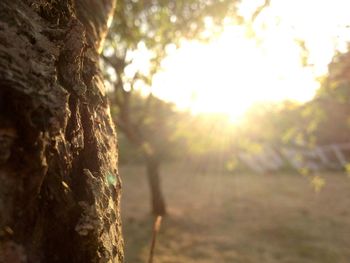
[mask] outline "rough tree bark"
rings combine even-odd
[[[149,185],[151,194],[151,201],[152,213],[157,216],[158,215],[165,215],[166,213],[166,208],[164,199],[163,194],[161,190],[160,173],[160,163],[159,159],[155,156],[147,156],[146,159],[146,171]]]
[[[0,262],[123,262],[123,254],[119,208],[120,192],[121,185],[118,174],[115,133],[110,114],[101,74],[98,67],[98,51],[107,29],[107,20],[113,11],[114,0],[0,0]]]

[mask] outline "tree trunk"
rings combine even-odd
[[[160,164],[159,160],[155,156],[151,156],[151,157],[146,158],[146,162],[147,176],[150,189],[151,193],[151,199],[152,211],[154,215],[165,215],[166,213],[166,208],[164,198],[161,190],[160,173]]]
[[[104,89],[102,76],[98,67],[98,51],[107,29],[107,20],[113,10],[113,0],[0,0],[0,262],[123,262],[123,254],[119,208],[120,192],[121,185],[117,168],[116,138]]]

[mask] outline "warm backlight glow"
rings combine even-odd
[[[196,43],[186,43],[183,48],[164,62],[165,72],[155,77],[154,82],[154,92],[162,98],[173,101],[181,108],[188,108],[195,112],[219,112],[229,114],[232,119],[239,118],[253,103],[264,101],[279,101],[287,99],[302,101],[310,99],[318,85],[309,69],[301,69],[297,45],[288,45],[289,52],[284,54],[283,50],[275,50],[276,52],[267,53],[256,47],[254,40],[248,40],[238,28],[229,28],[219,40],[208,45]]]
[[[271,2],[271,6],[264,11],[250,28],[228,25],[221,36],[209,44],[194,42],[184,42],[178,50],[170,49],[169,56],[162,62],[163,70],[153,78],[153,92],[159,97],[176,103],[179,108],[188,109],[194,112],[217,112],[229,114],[233,120],[239,119],[249,107],[258,102],[277,102],[288,99],[303,102],[311,99],[319,85],[316,78],[322,74],[326,74],[327,66],[331,59],[335,49],[344,49],[344,42],[350,38],[345,26],[350,20],[346,10],[350,10],[350,2],[341,0],[315,1],[295,1],[279,0]],[[304,51],[298,42],[301,38],[307,44],[309,67],[303,67],[301,60]],[[249,16],[249,8],[242,5],[242,12]]]

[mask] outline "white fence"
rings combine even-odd
[[[237,156],[246,166],[255,172],[259,173],[263,173],[271,171],[276,171],[284,167],[286,163],[296,170],[307,169],[311,171],[318,171],[324,169],[343,169],[350,162],[350,158],[346,157],[350,155],[350,143],[343,144],[334,144],[323,146],[318,146],[312,149],[289,148],[285,147],[277,150],[270,147],[265,147],[259,154],[241,153]]]

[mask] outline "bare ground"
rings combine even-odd
[[[326,186],[317,194],[311,186],[308,178],[296,174],[260,175],[242,174],[238,175],[216,172],[197,171],[182,164],[164,166],[162,172],[162,182],[170,214],[164,219],[158,239],[155,255],[155,263],[190,263],[194,262],[207,263],[211,262],[258,263],[350,263],[350,178],[343,174],[328,174],[322,175],[326,180]],[[143,167],[130,166],[122,167],[120,172],[123,179],[122,213],[126,250],[126,263],[147,262],[151,237],[152,219],[150,212],[148,187]]]

